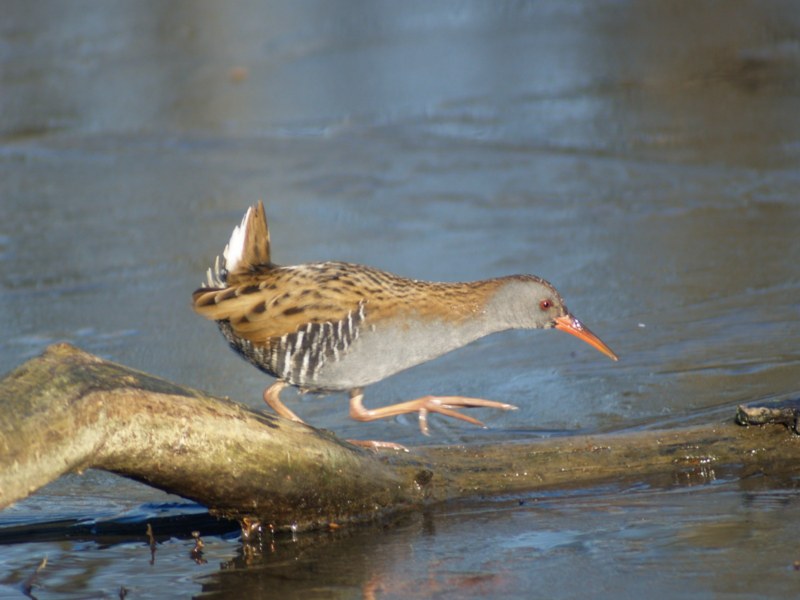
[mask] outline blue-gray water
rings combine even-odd
[[[430,393],[461,394],[514,402],[521,410],[502,414],[480,412],[490,430],[432,417],[432,439],[422,438],[413,417],[369,424],[351,422],[344,396],[288,398],[289,406],[310,422],[348,437],[395,440],[402,443],[464,443],[730,419],[738,402],[795,397],[800,389],[800,13],[795,2],[610,2],[314,2],[227,4],[215,2],[7,2],[0,23],[0,373],[11,369],[61,339],[119,362],[259,407],[267,378],[230,352],[214,326],[191,312],[189,297],[248,205],[263,198],[270,219],[274,260],[284,264],[331,259],[365,263],[416,278],[457,281],[530,271],[554,282],[573,311],[623,358],[616,364],[569,336],[550,331],[499,334],[368,388],[365,403],[377,406]],[[47,555],[32,591],[40,598],[116,597],[122,585],[135,597],[268,594],[302,598],[516,597],[717,598],[788,597],[800,590],[799,553],[791,524],[800,520],[796,475],[728,480],[712,471],[668,489],[626,485],[438,507],[389,526],[278,540],[262,557],[243,557],[236,536],[207,535],[204,565],[191,560],[192,539],[165,539],[152,566],[144,534],[125,540],[50,536],[0,545],[0,596],[20,596],[20,584]],[[91,519],[139,519],[196,510],[170,504],[180,500],[104,473],[62,479],[0,514],[0,528]]]

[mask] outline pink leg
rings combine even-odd
[[[303,423],[305,422],[279,400],[280,392],[289,385],[282,380],[278,380],[269,387],[265,389],[263,396],[264,401],[280,416],[297,422]]]
[[[277,380],[274,384],[265,389],[263,396],[265,402],[281,417],[301,423],[305,424],[305,422],[281,402],[279,398],[280,392],[289,385],[281,380]],[[391,442],[354,440],[348,440],[350,443],[376,451],[380,449],[388,449],[399,450],[408,452],[408,449],[402,445]]]

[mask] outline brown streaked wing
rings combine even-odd
[[[346,318],[350,312],[358,310],[361,302],[365,303],[368,321],[372,323],[406,314],[425,319],[459,322],[480,313],[489,297],[502,281],[498,279],[464,283],[440,283],[411,280],[365,266],[333,262],[274,268],[224,289],[202,289],[195,291],[195,311],[210,319],[230,321],[235,333],[257,344],[293,332],[307,323],[337,322]]]
[[[295,269],[282,269],[278,268],[256,280],[244,281],[237,285],[222,289],[199,289],[193,294],[195,311],[210,320],[228,320],[236,334],[256,344],[265,343],[270,339],[293,333],[308,323],[337,322],[347,318],[349,313],[358,310],[361,297],[353,291],[321,283],[313,273],[304,274]]]

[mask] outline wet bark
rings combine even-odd
[[[543,488],[586,486],[605,482],[662,478],[668,481],[703,481],[721,470],[762,471],[795,464],[800,447],[800,439],[788,426],[741,427],[731,422],[668,430],[557,438],[498,445],[413,448],[410,453],[384,452],[378,454],[352,446],[330,434],[108,362],[65,344],[58,344],[3,377],[0,394],[0,509],[64,474],[94,468],[111,471],[202,503],[217,515],[241,520],[247,517],[282,528],[290,526],[304,528],[363,520],[427,503],[480,495],[521,493]],[[794,422],[784,407],[780,423]],[[743,409],[738,417],[744,422],[749,418]]]

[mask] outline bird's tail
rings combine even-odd
[[[263,202],[259,201],[256,205],[249,207],[242,220],[241,224],[235,227],[228,243],[225,247],[221,258],[217,256],[214,266],[207,271],[207,280],[203,287],[210,288],[223,288],[236,282],[239,277],[272,267],[270,256],[270,237]]]

